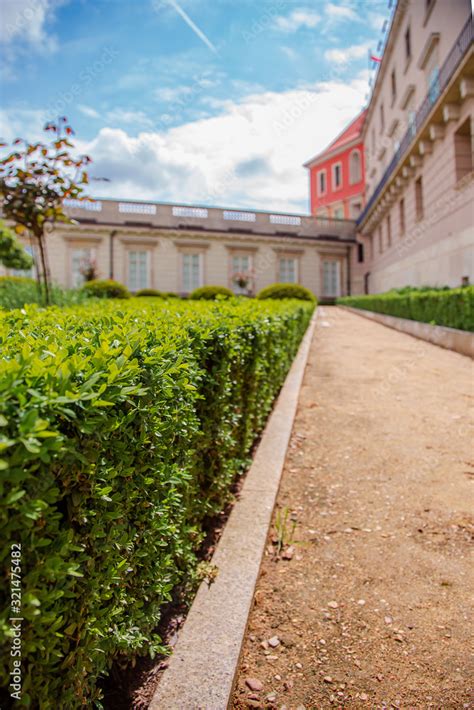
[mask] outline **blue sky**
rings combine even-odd
[[[376,51],[384,20],[389,18],[388,0],[260,0],[2,0],[0,42],[2,53],[0,132],[3,138],[39,138],[42,123],[64,113],[74,127],[79,148],[88,152],[94,160],[91,173],[108,177],[111,182],[94,184],[94,195],[299,211],[308,211],[307,174],[301,163],[322,149],[364,105],[368,87],[368,50]]]

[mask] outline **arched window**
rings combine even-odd
[[[353,184],[358,183],[361,179],[361,158],[360,151],[356,149],[352,151],[350,158],[350,183]]]

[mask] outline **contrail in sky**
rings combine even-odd
[[[180,6],[175,0],[168,0],[169,4],[173,7],[191,29],[206,45],[210,50],[217,54],[217,50],[216,48],[204,33],[193,21],[188,15]]]

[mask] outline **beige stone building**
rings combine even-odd
[[[127,285],[132,292],[146,287],[185,295],[201,285],[221,285],[229,287],[237,293],[254,294],[267,285],[277,282],[299,283],[307,287],[321,299],[331,299],[350,290],[350,254],[355,241],[355,221],[320,219],[308,216],[128,201],[99,200],[86,202],[69,201],[66,208],[76,224],[58,226],[48,237],[49,266],[53,281],[67,287],[78,287],[84,280],[82,270],[93,262],[100,278],[113,278]]]
[[[474,79],[473,29],[470,0],[398,0],[385,49],[375,82],[364,127],[366,166],[366,206],[358,222],[358,238],[365,246],[363,263],[357,262],[354,255],[353,292],[378,292],[407,285],[440,285],[458,286],[474,279],[474,183],[473,179]]]

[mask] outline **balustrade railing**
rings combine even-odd
[[[65,200],[65,205],[72,216],[80,221],[129,226],[157,227],[161,228],[198,229],[202,230],[270,234],[303,237],[327,236],[333,238],[355,238],[355,221],[293,214],[263,212],[248,210],[238,210],[135,201],[121,201],[103,198],[96,200]],[[96,215],[84,215],[82,211],[99,213]]]

